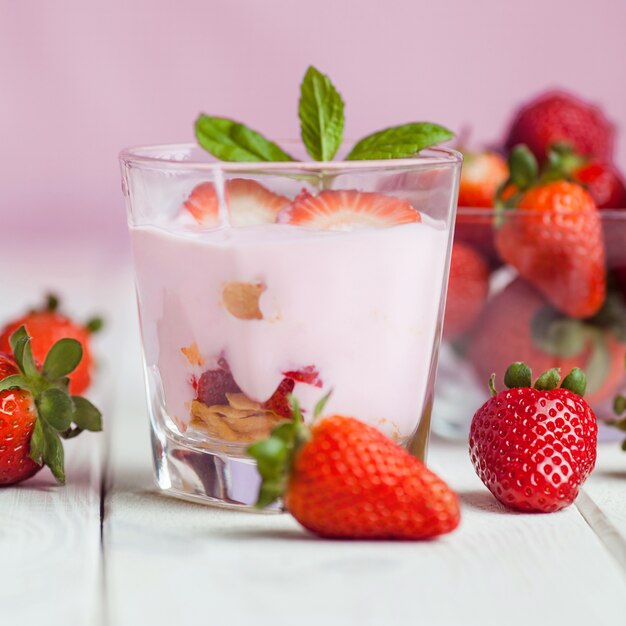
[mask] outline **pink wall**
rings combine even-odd
[[[0,0],[0,185],[1,239],[21,238],[27,225],[33,238],[47,235],[95,237],[112,246],[125,245],[123,208],[116,157],[119,148],[129,144],[192,140],[192,121],[200,110],[239,118],[274,137],[297,134],[296,102],[298,83],[309,62],[331,75],[347,102],[347,135],[354,136],[394,123],[418,120],[436,120],[458,130],[470,124],[474,142],[498,140],[515,104],[546,87],[558,85],[578,91],[601,105],[622,130],[618,142],[618,162],[626,167],[626,36],[626,3],[622,0],[529,0],[514,3],[501,0],[220,0]]]

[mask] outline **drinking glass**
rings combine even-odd
[[[175,496],[226,506],[249,507],[255,502],[260,480],[253,460],[246,453],[246,448],[290,416],[290,397],[298,398],[306,422],[312,421],[314,404],[330,392],[325,413],[350,415],[374,426],[422,459],[427,447],[461,159],[455,150],[427,149],[414,158],[382,161],[247,163],[220,163],[192,144],[134,148],[123,151],[120,158],[134,262],[156,477],[159,487]],[[311,199],[331,211],[338,198],[357,204],[366,216],[356,225],[348,220],[328,229],[316,221],[295,225],[282,219],[293,203]],[[394,223],[398,204],[420,214],[408,223]]]

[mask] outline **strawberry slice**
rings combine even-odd
[[[232,179],[225,182],[225,200],[229,210],[231,226],[243,227],[275,222],[277,214],[283,209],[290,204],[290,199],[272,192],[254,180],[248,179]],[[217,227],[219,223],[219,201],[214,184],[207,182],[200,184],[194,188],[183,206],[200,224],[211,227]]]
[[[319,373],[314,366],[310,365],[311,366],[306,366],[298,370],[288,371],[283,372],[283,376],[296,382],[308,384],[321,388],[323,384],[319,376]]]
[[[421,214],[411,206],[408,201],[372,192],[361,192],[354,190],[325,190],[314,196],[304,189],[289,207],[279,213],[277,222],[321,230],[351,230],[361,228],[387,227],[421,221]]]

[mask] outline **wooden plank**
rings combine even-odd
[[[125,383],[124,403],[117,411],[111,451],[111,473],[104,524],[107,602],[110,623],[121,626],[149,623],[155,626],[177,623],[193,626],[212,622],[233,624],[364,625],[419,623],[430,625],[526,625],[530,623],[609,624],[620,618],[626,584],[617,564],[575,507],[551,516],[507,513],[488,493],[473,472],[464,447],[441,443],[433,445],[430,462],[462,494],[463,522],[457,533],[434,542],[416,543],[320,541],[305,532],[287,515],[244,514],[177,501],[160,495],[153,486],[147,419],[142,396],[138,354],[128,354],[123,376]],[[138,347],[132,337],[136,330],[129,329],[124,346]]]
[[[104,435],[85,434],[66,443],[66,487],[57,486],[47,468],[22,485],[0,489],[0,624],[28,624],[45,623],[50,626],[83,626],[87,624],[101,624],[102,608],[101,503],[102,462],[105,446]],[[0,320],[5,320],[40,302],[44,291],[53,290],[63,296],[69,309],[84,319],[98,311],[110,310],[108,297],[115,272],[101,272],[116,266],[108,253],[100,255],[91,250],[77,250],[75,246],[40,250],[35,256],[4,247],[0,255],[0,267],[12,269],[2,273],[1,293],[11,295],[0,300]],[[114,368],[101,349],[96,351],[100,362],[97,386],[90,395],[102,408],[107,418],[113,406],[111,395],[107,391]],[[96,341],[102,349],[107,343],[106,332]]]
[[[599,445],[597,467],[585,485],[582,493],[576,503],[581,513],[626,574],[626,453],[621,450],[618,443]]]

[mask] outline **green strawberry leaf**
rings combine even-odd
[[[85,328],[88,332],[92,334],[100,331],[104,327],[104,322],[102,318],[98,317],[93,317],[86,322]]]
[[[560,368],[552,368],[541,375],[536,381],[534,386],[536,390],[545,391],[553,390],[558,387],[560,380]]]
[[[266,439],[259,441],[248,448],[248,454],[256,460],[258,470],[263,479],[278,479],[284,472],[288,457],[289,451],[287,443],[281,438],[272,435]]]
[[[532,376],[531,369],[524,362],[514,362],[507,370],[504,377],[504,382],[508,389],[519,388],[530,388],[532,385]]]
[[[425,122],[417,122],[388,128],[369,135],[357,142],[348,155],[345,160],[368,160],[402,158],[411,157],[424,149],[452,139],[454,135],[451,131],[439,125]]]
[[[65,484],[64,459],[64,453],[62,443],[58,433],[51,428],[42,425],[44,444],[43,461],[48,466],[59,483]]]
[[[561,388],[566,389],[582,397],[583,397],[586,390],[587,381],[585,373],[579,368],[574,368],[564,379],[561,384]]]
[[[531,334],[533,342],[537,348],[548,354],[564,358],[569,358],[581,355],[588,342],[588,335],[586,327],[580,320],[567,318],[550,306],[542,307],[531,320]]]
[[[525,144],[518,144],[511,151],[508,160],[510,175],[509,182],[513,183],[520,190],[525,190],[529,188],[537,181],[539,170],[537,160],[533,154]]]
[[[30,344],[30,339],[24,326],[20,326],[11,336],[9,341],[13,355],[20,370],[29,378],[37,378],[38,372],[34,360]]]
[[[20,374],[14,374],[16,375],[11,375],[1,380],[0,381],[0,392],[10,389],[29,389],[28,383],[24,376]]]
[[[63,391],[56,388],[49,388],[42,392],[38,397],[36,401],[39,417],[58,432],[64,431],[70,426],[73,416],[74,408],[71,398]]]
[[[275,480],[263,480],[259,492],[255,507],[260,508],[264,508],[275,502],[275,501],[281,497],[284,492],[285,486],[285,481],[277,479]]]
[[[97,432],[102,430],[102,417],[101,413],[90,401],[83,397],[79,396],[72,396],[74,407],[74,411],[72,416],[72,420],[80,429]]]
[[[613,407],[614,412],[618,415],[620,415],[626,411],[626,396],[619,395],[615,397]]]
[[[344,124],[344,102],[328,76],[321,73],[311,65],[307,70],[301,85],[301,92],[298,111],[300,120],[302,140],[310,156],[317,161],[329,161],[333,159],[342,143]]]
[[[82,358],[83,352],[80,342],[74,339],[69,338],[65,338],[56,342],[50,349],[45,359],[42,371],[42,375],[50,381],[55,381],[65,376],[75,370]]]
[[[314,408],[314,413],[313,411],[314,418],[318,418],[322,413],[329,399],[332,394],[332,389],[320,399],[316,404]]]
[[[43,431],[41,422],[38,418],[35,422],[30,441],[30,458],[36,463],[41,466],[43,463],[43,456],[45,445]]]
[[[242,124],[226,118],[208,116],[201,113],[195,123],[195,134],[200,146],[220,160],[234,162],[276,162],[293,161],[294,159],[274,143],[264,137],[259,133]]]

